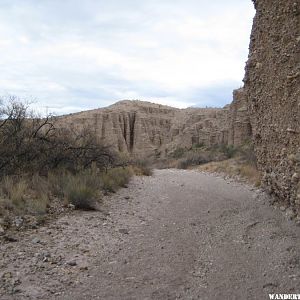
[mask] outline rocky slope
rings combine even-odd
[[[254,141],[259,167],[264,173],[264,182],[270,192],[285,202],[287,206],[292,205],[295,209],[300,208],[300,185],[299,181],[300,175],[300,2],[293,0],[255,0],[254,4],[257,11],[253,27],[251,38],[249,59],[246,67],[245,84],[245,90],[252,127]]]
[[[234,93],[234,103],[223,108],[197,108],[179,109],[152,103],[140,101],[122,101],[106,108],[82,112],[61,117],[59,120],[62,124],[76,131],[83,127],[87,127],[95,131],[97,137],[104,143],[112,146],[115,150],[129,154],[139,156],[150,156],[163,157],[172,151],[179,147],[190,148],[194,145],[201,144],[207,145],[222,144],[231,144],[238,145],[249,139],[250,129],[248,114],[245,108],[245,98],[241,89]]]

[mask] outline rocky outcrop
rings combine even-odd
[[[228,144],[237,146],[240,145],[246,141],[251,139],[252,134],[252,130],[250,122],[250,119],[247,108],[247,99],[243,88],[233,91],[233,102],[229,105],[228,122],[229,127],[228,130]]]
[[[140,155],[147,156],[156,154],[163,145],[171,141],[172,129],[172,122],[179,110],[174,108],[140,101],[122,101],[106,108],[93,110],[69,115],[61,118],[62,124],[76,131],[83,127],[87,127],[94,131],[99,141],[114,148],[117,151],[134,155]]]
[[[229,144],[239,145],[249,138],[249,130],[248,117],[245,107],[245,103],[242,90],[235,91],[235,100],[233,105],[229,105],[224,108],[197,108],[179,109],[152,103],[139,101],[122,101],[106,108],[93,110],[64,116],[59,119],[63,126],[67,126],[75,131],[83,127],[87,127],[93,130],[99,140],[105,144],[112,146],[115,150],[137,156],[148,156],[163,157],[177,148],[190,148],[194,145],[202,145]]]
[[[271,193],[295,208],[300,208],[300,81],[300,2],[293,0],[255,0],[254,4],[257,11],[254,22],[251,38],[249,59],[246,66],[245,85],[245,90],[252,127],[254,144],[259,168],[264,172],[263,180],[265,185]]]

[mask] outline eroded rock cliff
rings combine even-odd
[[[300,78],[300,0],[255,0],[254,4],[257,11],[254,22],[251,38],[249,59],[246,67],[245,84],[245,91],[248,103],[249,114],[251,118],[253,136],[259,168],[264,172],[263,181],[269,191],[287,204],[299,209],[300,205]]]
[[[247,100],[245,92],[243,88],[233,91],[233,100],[229,107],[228,118],[228,127],[229,125],[228,132],[229,136],[228,137],[228,144],[237,146],[242,144],[246,140],[250,139],[252,135],[252,128],[250,124],[250,119],[247,108]]]
[[[247,112],[245,108],[245,98],[242,90],[239,90],[234,93],[234,103],[223,108],[197,108],[179,109],[152,103],[140,101],[121,101],[109,107],[68,115],[59,119],[62,123],[75,131],[83,127],[87,127],[95,131],[97,138],[105,144],[110,145],[117,151],[137,156],[150,156],[163,157],[177,148],[190,148],[194,145],[203,144],[208,146],[218,144],[229,144],[239,145],[249,138],[249,120]]]

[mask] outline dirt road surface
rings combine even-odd
[[[159,170],[151,177],[135,178],[127,189],[123,189],[104,202],[102,212],[76,212],[63,217],[44,227],[20,234],[15,242],[0,244],[0,299],[58,299],[62,300],[75,299],[118,299],[122,300],[157,299],[165,300],[172,299],[269,299],[268,293],[300,293],[300,228],[293,222],[288,220],[284,213],[270,206],[266,197],[260,192],[246,185],[227,181],[219,177],[200,173],[195,171]]]

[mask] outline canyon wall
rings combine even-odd
[[[99,141],[112,147],[117,151],[136,156],[159,157],[164,157],[179,147],[189,149],[195,145],[205,145],[209,146],[219,144],[227,144],[240,145],[246,140],[250,138],[249,119],[246,109],[243,89],[234,92],[234,103],[223,108],[197,108],[179,109],[152,103],[140,101],[121,101],[109,107],[64,116],[58,119],[62,125],[72,129],[76,132],[85,126],[94,131]]]
[[[263,181],[269,192],[289,205],[299,209],[300,205],[300,186],[299,182],[300,174],[300,4],[299,0],[255,0],[254,3],[256,10],[250,45],[250,52],[244,80],[245,84],[245,90],[251,122],[256,153],[259,168],[264,172]]]
[[[233,92],[233,103],[223,108],[218,109],[212,108],[203,109],[199,108],[189,108],[183,110],[142,101],[121,101],[109,107],[70,115],[60,118],[60,122],[76,131],[84,126],[94,130],[98,139],[118,151],[137,156],[145,156],[164,157],[177,148],[190,148],[194,145],[208,145],[222,144],[238,146],[252,138],[255,148],[259,168],[263,174],[263,182],[269,192],[285,202],[287,206],[300,209],[300,31],[300,0],[253,0],[257,12],[254,20],[250,44],[250,51],[244,79],[244,87]]]
[[[229,105],[228,118],[228,131],[229,136],[228,137],[228,144],[238,146],[242,144],[246,140],[250,140],[252,135],[252,128],[250,124],[250,118],[248,113],[247,104],[247,98],[244,89],[240,87],[240,89],[233,91],[233,102]]]

